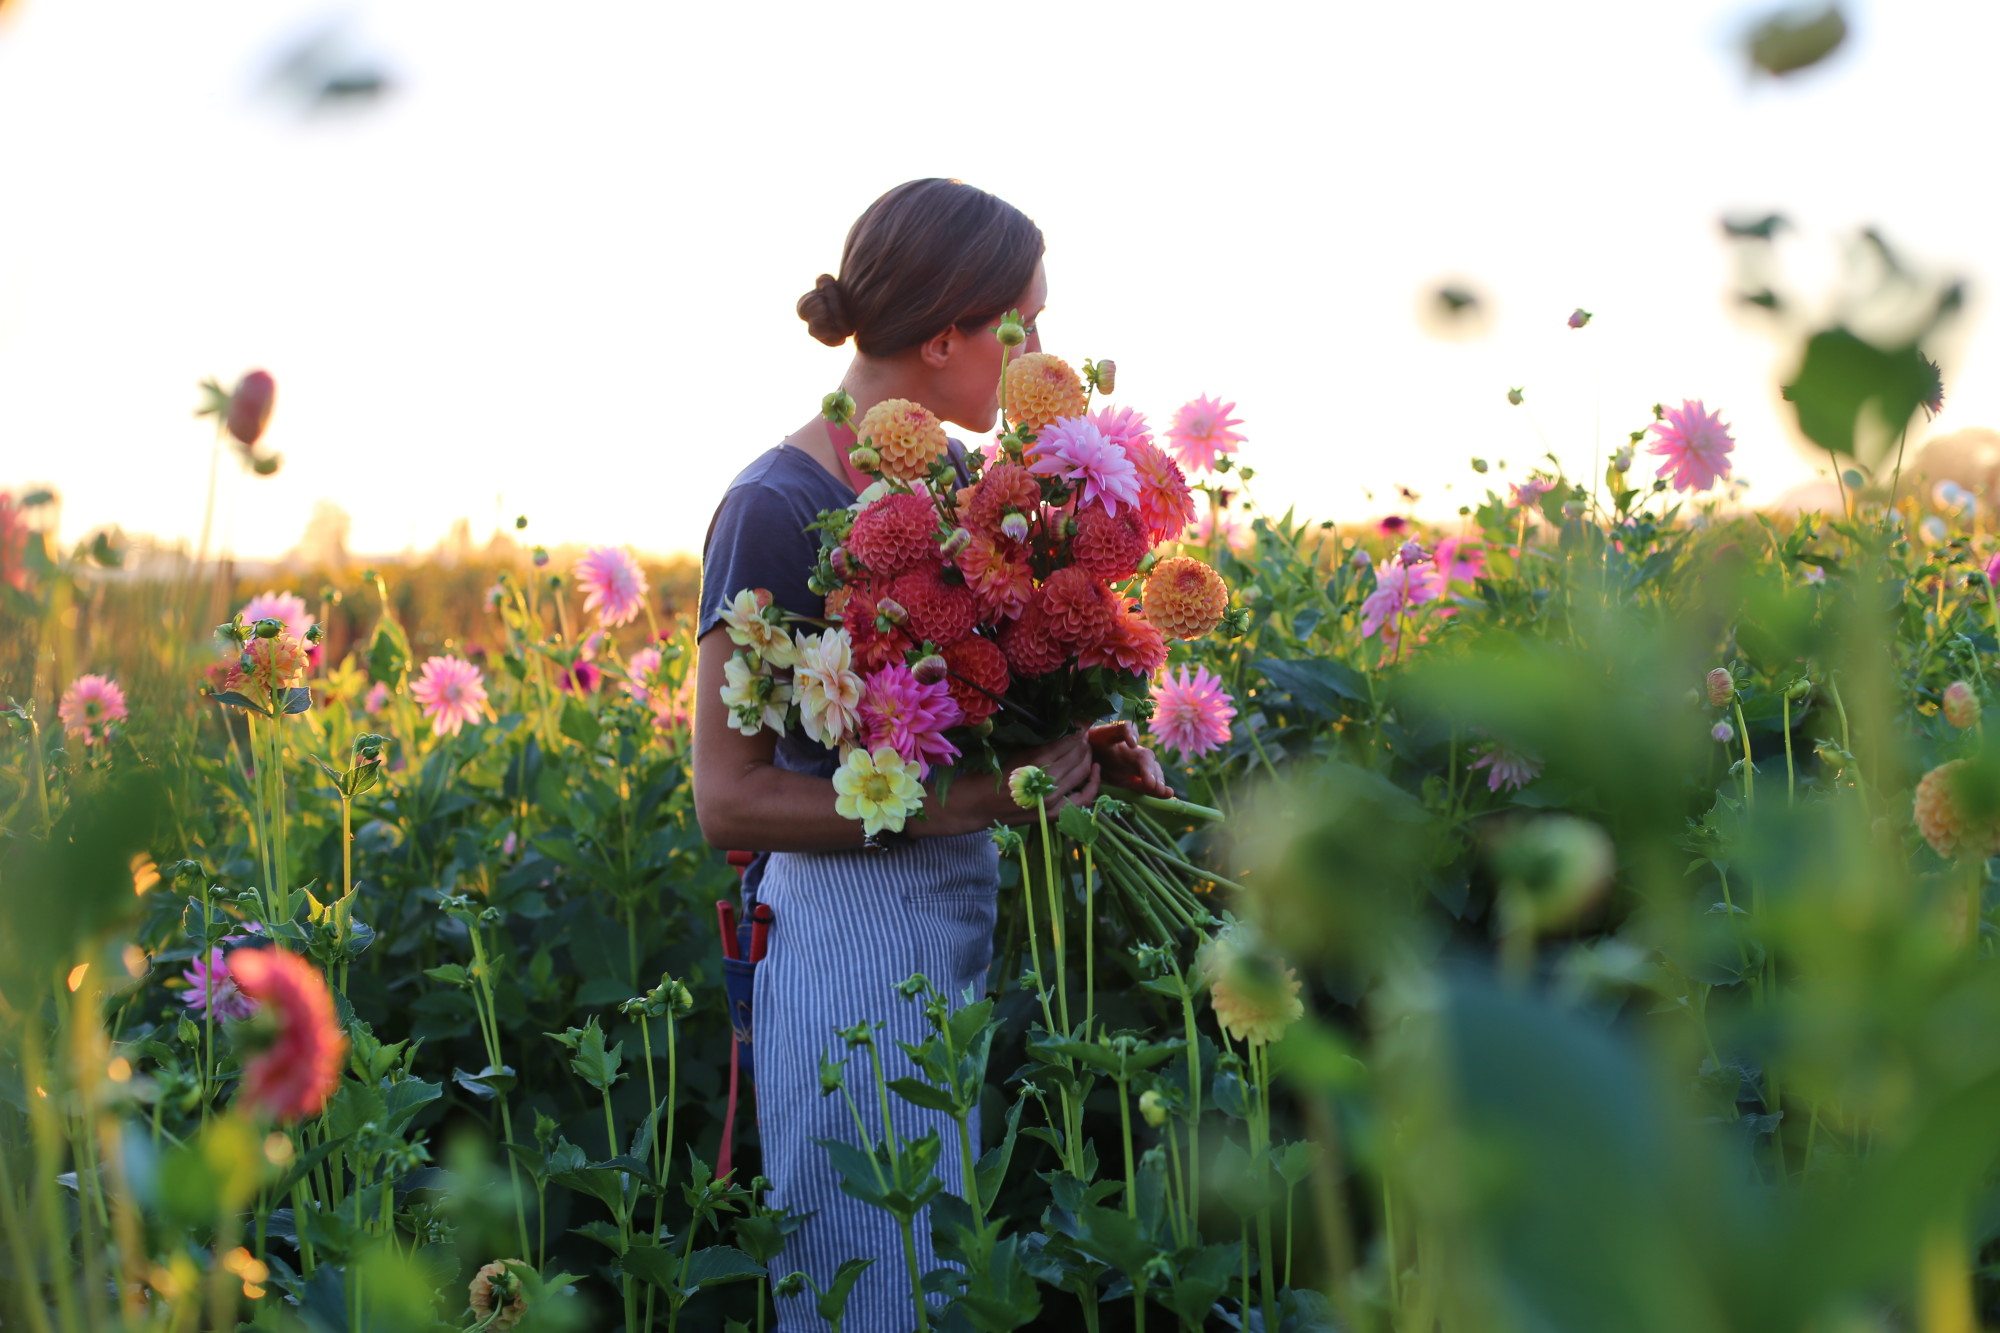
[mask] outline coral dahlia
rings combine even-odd
[[[850,640],[853,665],[863,673],[876,671],[893,662],[901,662],[908,651],[916,645],[904,624],[884,623],[877,609],[888,594],[879,592],[872,582],[864,585],[851,585],[840,612],[842,625]]]
[[[1100,667],[1149,678],[1164,665],[1168,655],[1168,647],[1159,629],[1132,609],[1121,604],[1108,629],[1098,643],[1080,653],[1079,664],[1086,669]]]
[[[1034,591],[1030,566],[1005,543],[979,532],[973,533],[956,558],[956,565],[977,598],[982,616],[992,620],[1017,618],[1029,603]]]
[[[1137,511],[1130,509],[1114,516],[1108,509],[1084,508],[1075,514],[1077,530],[1072,542],[1072,552],[1076,562],[1094,576],[1107,582],[1120,582],[1132,576],[1151,547]]]
[[[1166,636],[1189,641],[1208,634],[1219,624],[1228,606],[1228,589],[1218,573],[1197,559],[1176,555],[1158,562],[1147,578],[1143,597],[1144,613]]]
[[[1919,831],[1937,855],[1949,861],[1967,853],[1982,858],[2000,855],[2000,817],[1990,813],[1982,817],[1969,810],[1959,784],[1969,761],[1960,759],[1946,762],[1928,772],[1919,783],[1914,795],[1913,817]]]
[[[918,403],[903,399],[889,399],[878,403],[865,414],[855,429],[856,438],[872,446],[879,456],[879,470],[885,476],[908,482],[926,476],[934,463],[946,453],[948,442],[943,426],[935,415]]]
[[[331,993],[319,969],[302,957],[280,949],[233,949],[224,960],[241,993],[260,1003],[260,1022],[267,1016],[273,1026],[267,1044],[245,1062],[240,1098],[262,1115],[281,1122],[295,1121],[320,1112],[338,1084],[347,1043],[337,1021]]]
[[[491,1330],[511,1330],[526,1312],[526,1294],[519,1271],[528,1267],[522,1260],[497,1260],[482,1266],[469,1284],[469,1305],[478,1327]]]
[[[1043,611],[1048,634],[1071,651],[1094,647],[1109,630],[1121,608],[1116,594],[1080,566],[1066,566],[1052,572],[1040,591],[1038,602]]]
[[[1042,501],[1041,486],[1025,466],[1011,462],[1000,462],[988,468],[980,480],[963,495],[962,516],[968,527],[994,537],[1000,536],[1002,520],[1011,512],[1032,516],[1039,511]]]
[[[1058,419],[1085,415],[1088,404],[1083,384],[1076,371],[1060,358],[1048,353],[1037,352],[1019,356],[1008,365],[1005,376],[1007,418],[1016,427],[1038,433]]]

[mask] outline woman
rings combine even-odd
[[[889,1079],[915,1074],[896,1041],[921,1042],[930,1034],[918,1006],[894,993],[895,984],[920,971],[956,1004],[968,986],[980,993],[992,954],[998,873],[990,826],[1032,818],[1009,798],[1003,778],[964,774],[890,845],[865,847],[861,825],[835,812],[834,754],[801,737],[738,734],[718,701],[734,646],[718,623],[723,606],[741,588],[766,588],[785,611],[819,617],[824,602],[806,586],[819,544],[806,527],[823,510],[848,506],[870,480],[847,462],[845,440],[817,416],[750,464],[733,482],[716,512],[704,550],[694,760],[697,819],[712,845],[760,852],[745,884],[777,917],[756,981],[756,1108],[771,1204],[809,1215],[772,1268],[775,1276],[802,1269],[824,1288],[846,1258],[873,1259],[850,1295],[845,1325],[870,1331],[913,1326],[914,1311],[899,1227],[888,1213],[845,1195],[818,1139],[857,1137],[845,1099],[821,1095],[819,1061],[847,1056],[833,1032],[864,1020],[886,1024],[876,1037]],[[841,383],[861,415],[883,399],[907,398],[975,434],[995,428],[1002,349],[994,334],[1002,314],[1017,308],[1036,351],[1035,325],[1046,299],[1042,233],[1007,203],[956,180],[924,179],[896,187],[872,204],[848,233],[838,278],[824,274],[797,307],[813,336],[833,347],[854,339],[855,355]],[[1104,782],[1169,795],[1157,761],[1128,724],[1112,724],[1007,758],[1047,770],[1062,802],[1091,802]],[[955,1142],[948,1118],[894,1101],[891,1118],[900,1139],[935,1130]],[[868,1060],[852,1060],[848,1074],[872,1136],[882,1135]],[[810,1295],[782,1303],[780,1328],[817,1327]],[[962,1190],[960,1155],[946,1150],[937,1169],[948,1190]],[[916,1226],[919,1271],[936,1267],[925,1217]]]

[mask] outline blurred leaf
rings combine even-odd
[[[1749,35],[1747,51],[1755,66],[1775,76],[1784,76],[1820,63],[1841,46],[1848,34],[1847,24],[1839,5],[1828,5],[1816,13],[1802,14],[1793,9],[1782,11],[1764,20]]]

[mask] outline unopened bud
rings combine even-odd
[[[903,625],[908,620],[908,613],[902,605],[892,598],[881,598],[876,605],[878,620],[883,623],[884,628]]]
[[[1735,688],[1732,675],[1727,668],[1718,667],[1710,671],[1705,678],[1707,695],[1710,705],[1716,707],[1726,707],[1735,696]]]
[[[946,679],[948,675],[948,664],[941,655],[933,653],[921,658],[911,669],[912,676],[921,684],[932,684]]]
[[[1164,1098],[1155,1090],[1149,1089],[1141,1094],[1138,1100],[1139,1109],[1142,1117],[1149,1127],[1158,1128],[1167,1120],[1168,1108]]]
[[[266,618],[258,620],[254,627],[255,637],[268,639],[277,637],[283,630],[282,622],[274,618]]]
[[[856,404],[852,396],[843,390],[837,390],[825,395],[822,400],[821,409],[823,418],[836,425],[844,424],[851,420],[856,410]]]
[[[1727,720],[1716,722],[1711,731],[1712,739],[1721,744],[1727,745],[1733,742],[1735,738],[1734,728]]]
[[[532,562],[536,568],[546,567],[550,561],[550,555],[545,547],[537,546],[532,553]]]
[[[1511,387],[1507,394],[1507,400],[1512,405],[1521,405],[1524,400],[1524,393],[1522,387]]]
[[[851,577],[854,571],[852,558],[844,546],[836,546],[829,555],[829,563],[834,573],[844,580]]]
[[[955,527],[941,545],[941,554],[947,559],[951,559],[963,551],[969,543],[971,534],[965,527]]]
[[[1108,395],[1113,392],[1115,386],[1116,372],[1115,362],[1109,359],[1086,363],[1086,379],[1097,391]]]
[[[1356,547],[1350,562],[1356,570],[1366,570],[1372,567],[1372,558],[1366,548]]]
[[[1963,680],[1957,680],[1948,685],[1943,692],[1943,713],[1946,720],[1952,727],[1963,730],[1973,727],[1980,719],[1982,708],[1980,699],[1970,683]]]
[[[224,420],[227,431],[245,447],[254,446],[264,434],[274,406],[275,386],[272,375],[260,369],[248,372],[239,381],[230,395]]]
[[[1398,562],[1405,567],[1428,562],[1431,558],[1430,553],[1426,552],[1420,542],[1413,538],[1405,542],[1398,550]]]
[[[1018,347],[1026,341],[1026,330],[1020,321],[1018,311],[1011,311],[1003,317],[996,330],[996,337],[1002,346],[1008,348]]]
[[[1590,312],[1578,307],[1570,315],[1567,322],[1570,329],[1579,329],[1587,325],[1593,317]]]
[[[1613,468],[1622,473],[1630,470],[1634,460],[1634,448],[1628,444],[1619,448],[1613,455]]]
[[[324,631],[318,623],[314,623],[307,628],[303,640],[310,645],[318,645],[324,640]]]
[[[858,445],[849,452],[848,460],[857,470],[871,474],[880,469],[880,457],[878,451],[869,445]]]
[[[1003,517],[1000,526],[1002,535],[1009,540],[1017,542],[1025,541],[1029,534],[1029,521],[1027,516],[1016,511],[1011,511]]]

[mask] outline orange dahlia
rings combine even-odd
[[[1078,663],[1085,668],[1104,667],[1127,673],[1149,677],[1165,665],[1169,650],[1160,631],[1150,622],[1128,609],[1120,608],[1100,642],[1081,653]]]
[[[1118,599],[1112,591],[1080,566],[1068,566],[1054,571],[1043,586],[1037,601],[1043,609],[1049,632],[1056,641],[1071,650],[1095,647],[1110,629],[1119,609]]]
[[[1001,648],[991,640],[973,634],[947,646],[942,653],[950,673],[948,683],[951,697],[958,705],[966,723],[976,725],[992,715],[999,707],[999,697],[1003,695],[1011,682],[1007,660]]]
[[[302,685],[307,665],[307,650],[303,642],[285,630],[272,637],[253,637],[244,645],[239,664],[245,679],[269,695],[276,695],[279,691]]]
[[[332,996],[322,973],[304,958],[278,948],[233,949],[223,961],[241,993],[261,1003],[253,1024],[275,1023],[275,1029],[262,1049],[245,1061],[240,1096],[255,1110],[276,1121],[296,1121],[320,1112],[338,1084],[347,1044],[336,1018]]]
[[[526,1270],[528,1266],[522,1260],[497,1260],[482,1266],[469,1284],[469,1303],[471,1311],[485,1329],[502,1330],[514,1328],[526,1310],[526,1296],[518,1270]]]
[[[999,536],[1003,519],[1010,510],[1031,516],[1038,512],[1042,497],[1040,484],[1024,465],[1002,461],[988,468],[979,482],[961,494],[962,517],[968,527],[991,536]]]
[[[864,508],[854,521],[845,544],[848,552],[876,575],[892,577],[935,560],[938,552],[938,514],[932,501],[926,496],[899,492],[881,498]]]
[[[1228,589],[1218,573],[1197,559],[1176,555],[1160,561],[1149,574],[1144,589],[1144,615],[1166,634],[1183,641],[1205,636],[1219,624],[1228,606]]]
[[[962,582],[948,582],[940,568],[929,566],[911,570],[896,578],[890,586],[890,596],[908,612],[907,628],[911,638],[919,642],[927,640],[941,647],[955,643],[971,633],[978,616],[978,601],[973,591]]]
[[[1021,356],[1009,365],[1006,372],[1006,404],[1008,419],[1019,428],[1038,432],[1057,419],[1083,416],[1087,409],[1087,398],[1080,377],[1067,363],[1052,354],[1037,352]]]
[[[881,475],[908,482],[927,475],[933,463],[946,453],[947,439],[943,426],[935,415],[918,403],[903,399],[889,399],[878,403],[864,415],[856,428],[856,438],[874,447],[879,456]]]
[[[977,598],[982,614],[989,619],[1012,619],[1019,616],[1033,595],[1032,573],[1027,562],[1012,551],[1007,544],[982,533],[974,533],[956,556],[956,565]]]
[[[915,644],[904,625],[884,624],[877,613],[880,602],[887,594],[879,592],[873,584],[850,585],[849,595],[843,607],[842,622],[851,642],[853,665],[861,673],[873,673],[892,663],[900,663]]]
[[[1964,796],[1958,785],[1968,760],[1951,760],[1931,770],[1920,781],[1914,796],[1914,821],[1925,840],[1940,857],[1949,860],[1968,852],[1984,858],[2000,854],[2000,819],[1990,814],[1980,817],[1967,810]]]
[[[1031,602],[1019,618],[1009,623],[1001,632],[999,643],[1011,672],[1016,679],[1046,675],[1060,668],[1067,659],[1069,651],[1051,635],[1043,600],[1038,598]]]
[[[1101,507],[1091,506],[1075,514],[1077,530],[1072,542],[1072,550],[1076,563],[1105,582],[1118,582],[1131,577],[1151,546],[1136,512],[1128,508],[1113,516]]]

